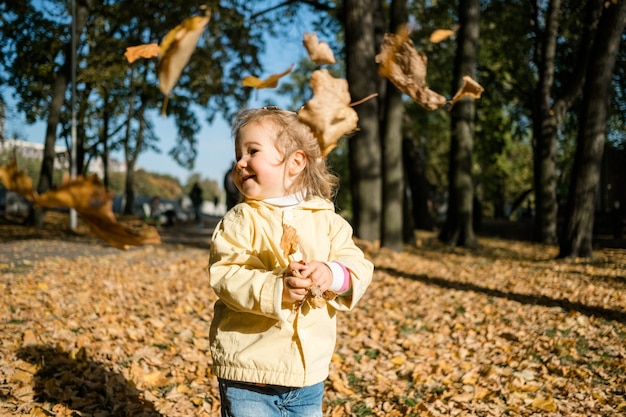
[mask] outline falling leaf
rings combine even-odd
[[[127,47],[124,55],[129,63],[132,63],[138,59],[143,58],[147,59],[155,57],[159,55],[160,49],[159,45],[156,43],[151,43],[149,44],[144,44],[135,46]]]
[[[96,174],[85,177],[81,176],[71,179],[66,174],[61,185],[55,189],[39,194],[33,190],[32,179],[25,174],[17,170],[17,166],[13,160],[8,165],[0,166],[0,180],[6,188],[17,192],[38,206],[48,208],[67,208],[74,209],[88,224],[92,233],[106,242],[119,249],[127,249],[132,246],[152,244],[160,244],[161,240],[156,228],[144,224],[137,229],[118,222],[112,210],[112,203],[113,193],[107,190]]]
[[[19,170],[16,162],[13,158],[7,165],[0,166],[0,182],[8,189],[16,192],[31,201],[32,201],[35,193],[33,186],[32,180],[27,173]]]
[[[107,191],[95,173],[87,177],[79,176],[73,179],[66,176],[61,185],[57,188],[36,196],[34,200],[37,205],[49,208],[57,208],[66,207],[75,209],[79,214],[90,214],[98,217],[102,217],[114,222],[115,217],[112,211],[112,204],[113,192]]]
[[[252,87],[258,89],[269,88],[273,88],[277,87],[279,79],[290,73],[293,69],[294,65],[292,64],[289,69],[286,70],[281,73],[273,74],[267,78],[263,80],[257,77],[253,76],[246,76],[242,81],[242,86],[247,87]]]
[[[310,85],[314,95],[298,112],[298,118],[310,128],[319,142],[323,157],[327,156],[330,151],[336,147],[340,138],[352,132],[357,129],[358,116],[356,112],[350,105],[351,100],[347,80],[333,78],[326,69],[314,71],[311,77]]]
[[[429,110],[434,110],[446,105],[446,98],[426,87],[427,59],[425,54],[416,50],[410,38],[408,28],[404,25],[397,34],[386,33],[382,44],[380,53],[374,59],[379,65],[379,74],[389,79],[397,88],[419,104]]]
[[[482,86],[475,81],[469,76],[464,76],[462,85],[455,95],[450,101],[450,105],[449,110],[453,107],[453,105],[464,97],[468,96],[474,99],[478,99],[481,95],[484,90]]]
[[[455,30],[441,29],[437,29],[430,35],[429,40],[432,43],[438,43],[446,39],[455,34]]]
[[[167,103],[167,98],[189,60],[197,45],[199,39],[209,22],[211,13],[209,9],[205,9],[204,15],[194,16],[185,20],[179,25],[167,33],[160,45],[158,69],[159,87],[160,91],[166,96],[162,111],[164,114]]]
[[[327,64],[334,64],[336,61],[333,53],[329,46],[326,42],[319,42],[316,34],[314,33],[310,34],[305,32],[303,40],[303,44],[308,52],[310,58],[314,63],[318,65]]]

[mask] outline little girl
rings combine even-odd
[[[351,227],[335,210],[331,200],[338,179],[328,172],[317,141],[308,127],[299,121],[296,113],[269,108],[243,110],[238,114],[234,126],[236,165],[232,177],[245,200],[226,213],[213,234],[209,261],[210,283],[219,298],[215,305],[210,335],[213,371],[219,380],[222,416],[249,417],[322,416],[323,391],[336,341],[336,312],[353,309],[372,280],[373,266],[353,241]],[[284,253],[281,243],[284,226],[294,227],[298,240],[296,254]],[[305,300],[312,286],[338,296],[315,308]]]

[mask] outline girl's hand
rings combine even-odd
[[[290,264],[290,269],[283,277],[283,294],[282,298],[284,302],[292,303],[302,301],[306,296],[308,289],[311,285],[311,280],[302,278],[297,270],[293,269]],[[292,264],[296,264],[301,265],[301,264],[293,262]]]
[[[302,278],[310,280],[308,284],[308,287],[315,285],[319,287],[322,292],[328,290],[332,284],[333,280],[332,271],[325,263],[317,261],[311,261],[305,264],[297,262],[292,262],[289,266],[290,270],[299,272]]]

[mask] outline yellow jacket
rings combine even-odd
[[[335,213],[333,203],[320,198],[312,198],[288,210],[259,201],[249,200],[236,206],[225,215],[213,234],[209,261],[210,283],[219,298],[215,305],[210,334],[213,372],[217,377],[230,380],[294,387],[310,386],[326,379],[336,340],[336,311],[353,309],[372,280],[373,265],[355,244],[352,237],[352,228],[342,217]],[[305,260],[334,261],[343,264],[350,272],[351,290],[326,303],[323,308],[311,308],[306,302],[295,315],[292,304],[282,303],[283,282],[282,277],[288,262],[280,246],[284,222],[296,229]]]

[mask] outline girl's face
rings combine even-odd
[[[287,168],[288,162],[276,147],[272,138],[275,133],[274,128],[270,123],[253,122],[239,129],[235,150],[237,162],[233,177],[236,186],[246,198],[258,200],[277,197],[282,197],[288,194],[288,189],[292,182],[292,178]]]

